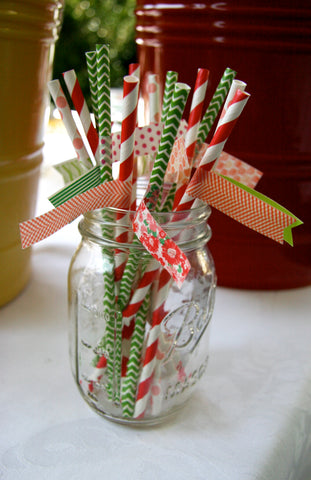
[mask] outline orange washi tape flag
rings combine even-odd
[[[39,216],[19,224],[22,247],[24,249],[46,238],[59,230],[71,222],[82,214],[92,210],[105,207],[126,208],[131,191],[131,182],[112,181],[103,183],[81,194],[74,197],[57,207]]]
[[[205,171],[201,168],[197,173],[195,182],[191,182],[187,188],[187,194],[193,197],[200,199],[244,225],[280,243],[286,242],[293,246],[292,232],[292,228],[304,223],[283,207],[267,197],[258,192],[239,183],[232,179],[220,175],[213,171]]]

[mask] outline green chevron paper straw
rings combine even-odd
[[[94,114],[96,127],[98,130],[98,108],[97,85],[97,73],[96,52],[94,51],[84,53],[86,57],[87,68],[89,83],[91,98],[93,114]]]
[[[150,304],[150,290],[149,290],[136,316],[134,331],[133,332],[131,342],[129,358],[127,366],[127,372],[122,387],[122,393],[121,400],[123,416],[126,417],[132,417],[134,412],[136,392],[140,369],[141,354],[142,352],[145,335],[145,329],[146,321]]]
[[[100,155],[101,181],[104,182],[113,180],[112,173],[111,142],[111,117],[110,94],[110,68],[109,47],[105,43],[104,45],[96,45],[96,71],[98,127]],[[120,329],[120,319],[118,320],[118,315],[115,311],[114,259],[113,252],[106,248],[102,248],[103,262],[107,262],[112,265],[111,270],[104,269],[103,275],[105,288],[105,294],[103,299],[104,311],[107,318],[105,335],[103,339],[108,351],[107,365],[108,379],[106,387],[109,400],[119,401],[120,386],[116,385],[114,376],[115,366],[118,359],[116,352],[115,337],[115,332],[116,328]],[[103,227],[102,230],[106,238],[113,239],[113,230]],[[107,212],[103,218],[108,221],[111,220]]]
[[[147,200],[153,195],[155,191],[161,192],[163,185],[165,173],[172,150],[178,130],[188,96],[190,91],[190,88],[186,83],[175,83],[171,104],[166,119],[157,153],[149,181],[149,188],[150,192],[146,197],[147,201],[146,204],[148,209],[152,208],[152,204]]]
[[[174,90],[175,83],[177,82],[178,78],[178,73],[174,71],[168,71],[166,75],[166,79],[164,89],[162,106],[161,121],[162,123],[166,123],[165,122],[170,106]]]
[[[101,45],[96,45],[97,84],[98,121],[99,138],[100,150],[102,182],[112,180],[111,151],[111,116],[110,93],[110,68],[109,49],[108,45],[105,44]]]
[[[165,201],[163,205],[160,205],[159,210],[159,211],[164,212],[170,212],[173,210],[173,206],[174,204],[176,191],[177,187],[177,183],[173,183],[171,186],[169,191],[165,199]]]
[[[226,68],[220,81],[213,96],[205,113],[200,124],[197,137],[197,141],[198,145],[202,144],[206,139],[217,116],[224,102],[236,73],[235,71],[229,68]]]

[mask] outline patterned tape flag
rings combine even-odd
[[[73,158],[60,163],[53,166],[53,167],[62,177],[65,184],[67,184],[71,182],[75,179],[79,177],[88,171],[86,167],[76,158]]]
[[[267,197],[258,192],[227,177],[220,175],[213,171],[205,171],[201,169],[195,182],[191,182],[187,188],[187,192],[191,197],[199,198],[244,225],[280,243],[286,242],[293,246],[292,232],[292,228],[304,223],[283,207]]]
[[[95,167],[79,177],[68,184],[63,188],[48,198],[54,207],[57,207],[69,200],[73,197],[80,194],[85,192],[97,186],[101,183],[101,179],[100,166]]]
[[[133,220],[133,229],[140,241],[153,257],[160,262],[163,267],[167,270],[180,288],[190,269],[190,264],[186,256],[179,248],[172,239],[170,239],[162,228],[158,224],[153,217],[146,206],[144,201],[142,201]]]
[[[131,186],[129,182],[122,182],[115,180],[116,181],[107,182],[72,198],[58,207],[48,212],[33,219],[20,223],[20,232],[22,247],[24,249],[46,238],[59,230],[82,214],[95,209],[109,206],[117,208],[125,208],[131,191]]]
[[[247,186],[254,189],[261,178],[263,174],[261,171],[243,161],[232,155],[228,153],[223,151],[220,155],[218,161],[215,165],[214,169],[217,173],[235,180],[242,184]],[[203,143],[200,148],[195,161],[195,167],[198,167],[208,147],[209,144]]]

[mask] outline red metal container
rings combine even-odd
[[[205,67],[211,71],[207,95],[211,97],[225,68],[230,67],[237,71],[237,78],[246,82],[251,98],[226,145],[226,150],[263,171],[264,175],[256,189],[273,198],[300,218],[305,224],[293,230],[295,247],[280,245],[252,231],[214,210],[210,220],[213,236],[210,246],[215,262],[220,285],[250,289],[281,289],[311,285],[311,52],[311,8],[309,0],[299,0],[293,4],[292,0],[263,0],[259,1],[243,0],[228,0],[216,2],[206,0],[195,3],[185,0],[164,0],[159,3],[155,0],[138,0],[136,12],[136,39],[139,60],[143,78],[148,72],[159,73],[163,89],[166,70],[179,71],[179,80],[194,85],[197,67]]]

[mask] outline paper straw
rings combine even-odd
[[[199,174],[199,169],[202,168],[209,170],[214,166],[220,155],[228,138],[232,131],[235,125],[247,102],[250,95],[247,93],[237,90],[223,117],[218,124],[217,128],[211,142],[210,143],[191,181],[188,186],[196,182]],[[194,203],[194,198],[189,196],[186,191],[175,211],[187,210],[191,208]]]
[[[98,163],[99,155],[98,148],[99,144],[99,140],[97,132],[92,122],[87,104],[85,100],[79,83],[74,70],[70,70],[62,74],[69,93],[75,108],[79,116],[80,120],[88,141],[92,152],[95,158]]]
[[[218,114],[224,102],[236,73],[235,71],[229,68],[226,68],[220,81],[213,96],[205,113],[199,127],[197,139],[200,144],[205,141]]]
[[[174,90],[175,83],[177,82],[178,78],[178,73],[174,71],[168,71],[166,75],[166,79],[164,89],[163,100],[162,104],[161,123],[165,123],[166,119],[170,106]]]
[[[119,180],[124,181],[132,181],[133,169],[134,147],[134,140],[137,116],[137,110],[138,92],[139,80],[133,76],[124,76],[123,95],[123,107],[121,131],[120,159]]]
[[[186,132],[185,141],[186,150],[189,162],[192,166],[192,161],[194,157],[198,131],[200,124],[203,109],[207,86],[209,74],[209,70],[201,68],[199,69],[197,74],[193,96],[190,110],[187,133]]]
[[[77,155],[77,157],[89,170],[93,165],[89,157],[89,155],[85,146],[81,135],[78,130],[72,115],[71,110],[68,103],[60,84],[59,80],[53,80],[48,83],[48,87],[55,104],[60,114],[66,129]]]
[[[220,117],[220,118],[219,122],[224,115],[227,110],[229,105],[232,101],[237,90],[244,91],[247,85],[245,82],[235,79],[232,82],[232,83],[225,101]]]
[[[150,123],[159,123],[160,119],[160,108],[159,77],[157,74],[150,74],[148,77],[148,85],[149,107],[149,119]]]
[[[188,85],[181,83],[176,83],[171,104],[163,130],[158,151],[151,174],[149,182],[149,190],[152,196],[155,191],[157,196],[161,190],[163,183],[166,169],[178,129],[179,125],[188,96],[190,88]],[[132,286],[139,262],[140,254],[132,250],[129,256],[120,285],[120,290],[118,300],[119,308],[124,309],[130,298],[131,290]],[[147,208],[152,208],[153,204],[153,200],[150,196],[145,198]]]
[[[134,139],[137,117],[137,107],[139,80],[133,76],[125,76],[123,84],[123,105],[121,131],[120,159],[119,176],[119,180],[132,183],[133,171],[134,147]],[[122,358],[121,349],[119,347],[116,351],[114,367],[114,378],[117,385],[120,386]],[[121,348],[122,339],[122,322],[115,331],[115,341]],[[115,258],[116,269],[120,269],[119,261],[125,265],[126,259],[120,252]],[[123,229],[120,234],[116,228],[116,241],[120,242],[124,241],[124,236]],[[117,214],[117,221],[123,218],[124,214]],[[130,197],[128,200],[128,209],[130,206]]]
[[[134,318],[136,314],[141,306],[150,288],[159,270],[159,265],[158,261],[154,258],[153,258],[148,262],[147,267],[136,288],[133,294],[129,303],[122,313],[123,319],[125,325],[129,325],[132,318]]]
[[[137,162],[137,158],[138,157],[134,156],[133,167],[132,189],[131,204],[131,210],[134,211],[136,210],[137,186],[137,178],[138,172],[137,174],[138,167]],[[140,81],[140,65],[137,63],[131,63],[129,66],[129,75],[131,75],[135,77]],[[140,89],[140,85],[139,83],[138,96],[138,102],[137,121],[136,123],[138,127],[139,118],[138,120],[139,112],[139,105]]]
[[[170,287],[171,278],[168,272],[164,268],[161,272],[158,288],[158,294],[156,298],[156,304],[153,311],[152,318],[152,325],[149,332],[143,364],[140,375],[133,418],[143,418],[148,404],[154,371],[157,363],[157,353],[159,341],[159,337],[161,332],[161,323],[166,313],[164,310],[164,305],[169,287]]]
[[[190,88],[189,86],[183,83],[176,83],[174,89],[172,100],[166,119],[161,138],[158,150],[150,177],[149,183],[149,187],[151,194],[157,190],[159,194],[161,193],[166,169],[172,150],[179,126],[187,99],[189,94]],[[151,208],[151,203],[147,200],[146,204],[147,208]]]
[[[98,121],[98,127],[100,147],[99,160],[101,171],[102,181],[107,181],[112,180],[112,163],[111,140],[111,117],[110,94],[110,70],[109,47],[105,45],[96,45],[97,89]]]
[[[86,52],[86,60],[88,75],[90,91],[91,96],[92,108],[95,120],[95,124],[98,129],[98,108],[97,85],[97,73],[96,54],[95,50],[90,52]]]
[[[133,75],[134,76],[140,80],[140,64],[138,63],[131,63],[129,66],[129,75]]]
[[[162,187],[166,169],[173,146],[186,102],[190,89],[189,85],[176,83],[171,104],[163,131],[158,152],[151,175],[149,183],[150,192],[159,191]],[[159,269],[159,264],[153,257],[148,263],[147,267],[134,292],[128,306],[123,311],[123,320],[126,325],[129,325],[130,321],[135,315],[139,309],[155,278]],[[135,267],[127,268],[126,274],[122,277],[128,281],[128,275],[131,275],[131,281],[126,283],[127,291],[127,295],[129,294],[131,287],[137,268],[136,264]],[[152,202],[146,198],[146,204],[151,208]],[[120,290],[123,295],[122,286],[122,281]],[[137,253],[134,257],[137,258]]]
[[[150,302],[150,290],[146,296],[136,316],[135,326],[132,337],[129,357],[127,367],[127,373],[125,379],[123,380],[121,402],[122,400],[122,412],[124,417],[132,417],[134,412],[136,392],[140,369],[140,364],[145,334],[145,328]]]

